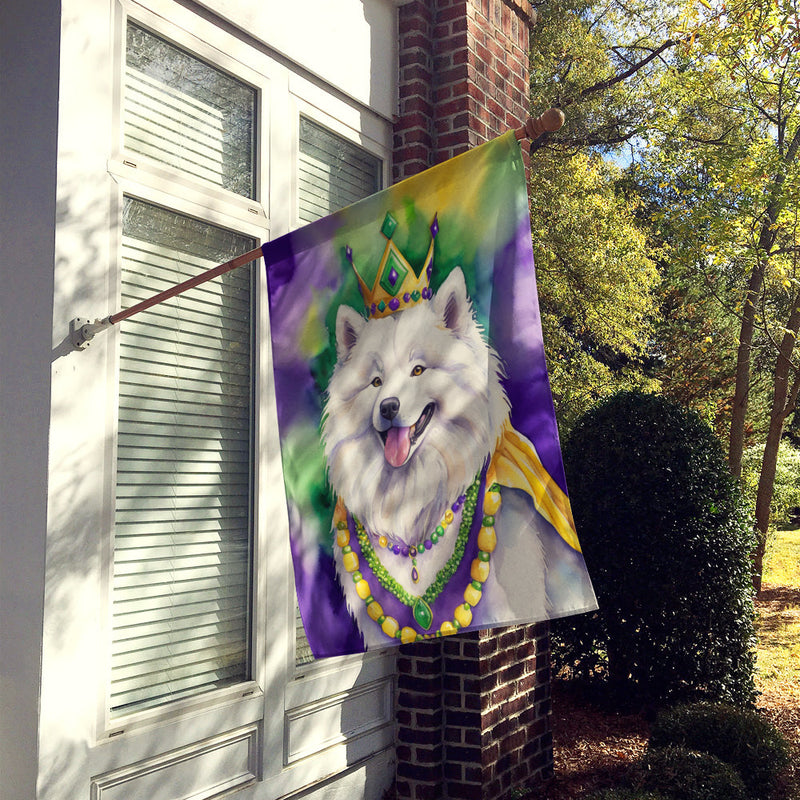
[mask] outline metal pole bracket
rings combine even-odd
[[[71,320],[69,325],[70,331],[70,339],[74,348],[78,350],[83,350],[88,347],[95,334],[111,326],[112,324],[109,318],[91,320],[78,317]]]

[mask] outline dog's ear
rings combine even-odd
[[[473,321],[471,302],[467,294],[464,276],[460,266],[452,270],[436,293],[432,301],[434,310],[443,320],[446,327],[457,333],[465,333]]]
[[[337,312],[335,333],[336,337],[337,356],[340,361],[347,358],[355,345],[363,327],[366,322],[365,318],[350,306],[341,305]]]

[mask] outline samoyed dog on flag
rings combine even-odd
[[[513,131],[263,245],[270,300],[269,319],[282,473],[286,490],[289,537],[298,604],[309,645],[317,659],[499,626],[535,622],[594,610],[597,604],[578,540],[566,487],[538,306],[525,165]]]
[[[408,642],[477,627],[548,618],[553,614],[547,583],[547,563],[568,548],[547,519],[549,485],[538,492],[500,485],[509,468],[510,448],[536,459],[532,444],[511,428],[509,403],[502,387],[503,365],[477,324],[461,268],[452,269],[435,294],[423,291],[420,303],[370,320],[348,305],[339,306],[336,321],[337,362],[328,386],[322,431],[329,481],[338,498],[334,520],[334,560],[347,604],[368,648],[384,646],[393,638]],[[584,608],[593,598],[575,597],[571,603]],[[510,468],[530,471],[531,465]]]

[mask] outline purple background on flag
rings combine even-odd
[[[505,385],[511,406],[511,421],[515,429],[525,434],[534,444],[545,468],[566,493],[566,484],[552,399],[546,365],[531,241],[530,221],[526,216],[517,228],[516,235],[495,257],[492,302],[490,317],[490,339],[505,363],[508,376]]]

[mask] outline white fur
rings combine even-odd
[[[432,300],[386,317],[367,321],[351,308],[342,305],[337,316],[338,363],[330,380],[322,432],[331,486],[369,531],[418,545],[440,521],[446,507],[468,487],[495,445],[510,408],[498,380],[501,367],[497,355],[487,345],[473,316],[461,269],[453,270]],[[380,403],[387,398],[398,398],[399,408],[396,424],[409,426],[416,422],[429,402],[435,405],[433,416],[402,468],[387,463],[380,434]],[[420,376],[410,376],[416,365],[426,368]],[[381,386],[371,385],[379,377]]]
[[[487,344],[473,314],[462,271],[456,267],[431,300],[383,318],[368,321],[350,307],[342,306],[337,313],[336,332],[338,361],[329,384],[322,431],[331,487],[371,534],[387,536],[390,541],[414,546],[429,537],[448,507],[468,487],[493,452],[510,408],[501,385],[502,365],[495,351]],[[544,573],[539,542],[532,549],[533,563],[515,563],[496,552],[486,590],[493,592],[492,608],[513,618],[530,618],[529,611],[542,614],[545,604],[543,578],[540,592],[530,585]],[[376,551],[389,572],[411,593],[421,595],[450,556],[458,532],[459,514],[442,542],[418,558],[419,584],[410,582],[410,560],[383,549]],[[414,426],[428,405],[433,403],[433,414],[402,466],[392,466],[385,457],[381,434],[389,425]],[[355,595],[352,580],[342,580],[348,604],[371,646],[387,643],[376,624],[367,618],[363,602]],[[511,596],[533,597],[541,609],[516,609]],[[390,422],[381,412],[381,403],[389,399],[397,400],[397,414]],[[496,528],[502,545],[507,515],[501,507],[504,523]],[[342,575],[340,550],[334,547],[337,568]],[[499,575],[498,569],[508,573],[509,584]],[[516,539],[524,533],[517,529],[510,535]],[[522,517],[513,527],[526,527]],[[424,368],[415,376],[415,367]]]

